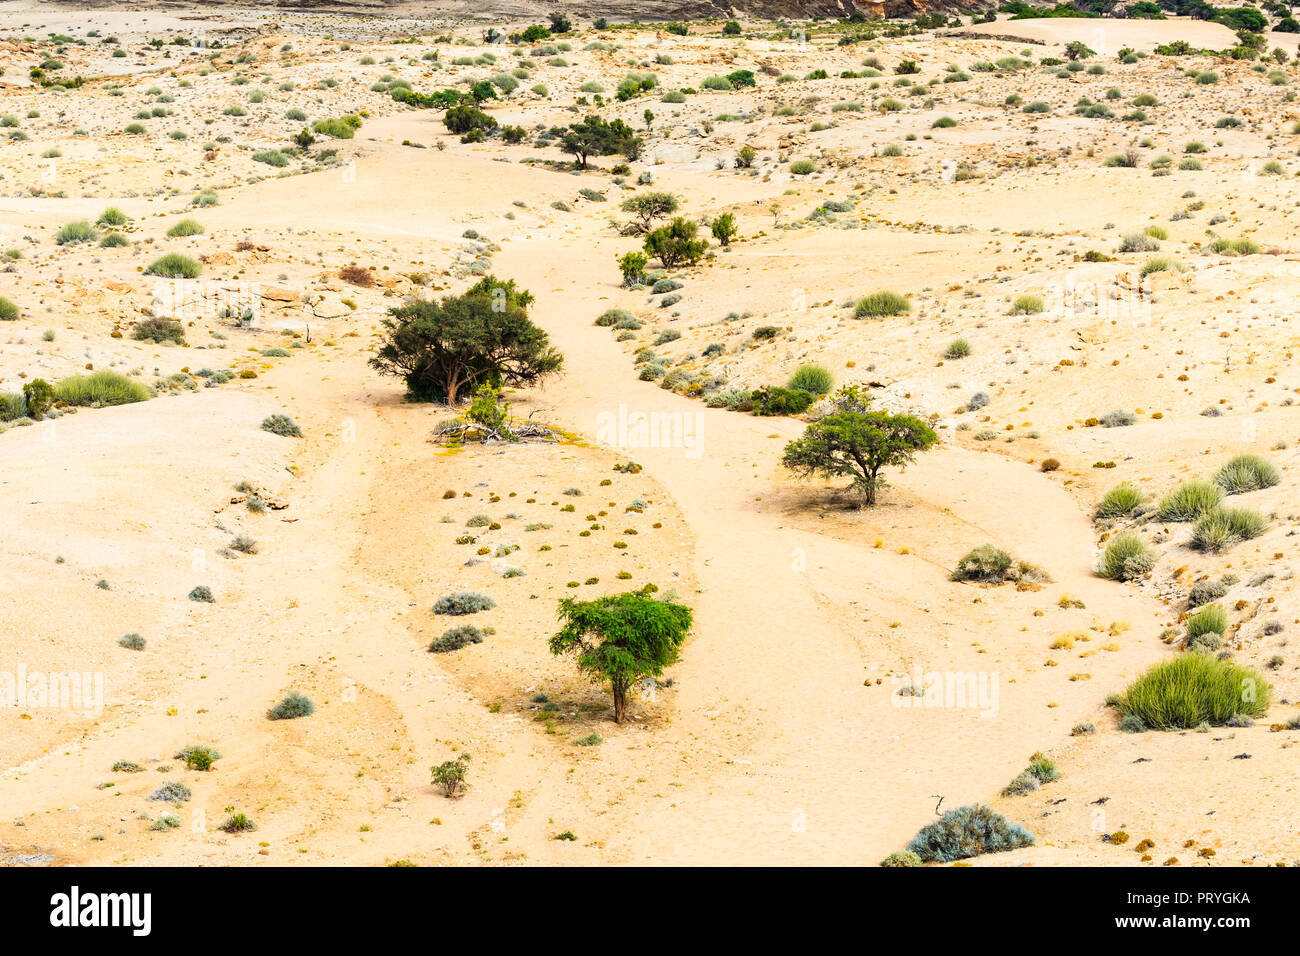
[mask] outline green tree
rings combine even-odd
[[[739,149],[735,158],[735,164],[736,168],[751,168],[757,155],[757,151],[751,146],[746,144]]]
[[[841,409],[827,415],[809,426],[802,437],[790,442],[785,449],[782,464],[799,477],[805,478],[819,475],[826,478],[845,477],[851,479],[851,489],[861,495],[868,506],[875,505],[878,490],[885,484],[879,473],[883,467],[902,467],[913,461],[916,452],[927,450],[938,441],[935,432],[921,419],[908,414],[892,415],[883,411],[868,411],[861,399],[845,402],[841,392]]]
[[[438,766],[431,768],[431,783],[440,786],[447,798],[454,797],[458,790],[463,787],[468,768],[467,763],[470,759],[469,754],[463,752],[457,760],[447,761]]]
[[[497,120],[473,106],[465,105],[450,107],[445,113],[443,119],[444,124],[448,131],[457,134],[466,134],[476,129],[491,129],[497,127]]]
[[[725,247],[729,246],[738,233],[733,213],[728,212],[722,214],[714,219],[711,225],[711,234]]]
[[[741,28],[739,22],[732,20],[734,21],[727,21],[724,25],[722,31],[723,35],[736,36],[741,35]]]
[[[670,224],[654,230],[646,236],[644,248],[651,257],[657,257],[665,268],[671,268],[684,263],[693,264],[702,258],[707,247],[707,240],[696,239],[697,226],[695,222],[678,217]]]
[[[550,638],[549,647],[554,655],[574,654],[578,668],[594,682],[608,684],[612,691],[615,721],[621,723],[626,715],[626,693],[636,681],[646,677],[658,677],[666,667],[676,662],[680,648],[693,623],[692,611],[685,606],[666,600],[655,599],[645,590],[607,596],[591,601],[578,601],[570,598],[560,599],[558,613],[562,629]]]
[[[646,269],[648,262],[648,257],[643,253],[635,251],[630,251],[618,258],[618,263],[623,276],[623,284],[629,287],[644,284],[646,277]]]
[[[1067,43],[1064,51],[1067,59],[1073,61],[1081,59],[1086,59],[1096,55],[1094,51],[1081,41],[1075,40]]]
[[[589,157],[593,155],[608,155],[620,153],[630,159],[635,159],[639,154],[642,141],[621,119],[607,121],[597,115],[590,115],[579,123],[572,124],[560,139],[563,152],[574,155],[579,168],[586,168]]]
[[[635,216],[635,220],[623,229],[624,234],[643,234],[649,232],[655,220],[671,215],[678,210],[678,200],[672,194],[663,192],[647,192],[627,198],[621,205],[622,210]]]
[[[513,279],[504,282],[489,275],[462,295],[433,300],[416,300],[390,310],[391,316],[383,322],[385,340],[369,364],[380,373],[401,376],[406,382],[409,400],[457,403],[462,389],[482,384],[519,386],[533,384],[561,371],[564,357],[549,343],[548,335],[529,320],[526,309],[534,301],[530,292],[516,288]]]

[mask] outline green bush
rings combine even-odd
[[[887,856],[880,864],[881,867],[917,867],[922,865],[920,859],[916,854],[909,851],[895,851]]]
[[[350,139],[354,137],[356,131],[362,124],[361,119],[353,114],[339,118],[331,118],[319,120],[312,124],[312,128],[315,132],[335,138],[344,139]]]
[[[1165,495],[1159,503],[1156,514],[1158,520],[1167,522],[1196,520],[1202,515],[1219,506],[1223,496],[1223,491],[1218,485],[1202,480],[1192,480],[1184,483]]]
[[[1155,550],[1145,543],[1141,537],[1132,532],[1125,532],[1111,539],[1108,543],[1101,560],[1100,575],[1111,580],[1124,581],[1134,580],[1149,572],[1155,564],[1157,557]]]
[[[291,691],[267,712],[267,717],[272,720],[298,719],[313,714],[315,709],[314,703],[306,696],[296,691]]]
[[[1128,688],[1119,700],[1119,709],[1126,719],[1135,717],[1146,727],[1165,730],[1194,728],[1203,723],[1222,726],[1236,716],[1260,717],[1267,711],[1271,693],[1269,684],[1254,671],[1208,654],[1184,653],[1154,665]]]
[[[628,327],[622,324],[627,322],[636,321],[636,317],[631,313],[625,310],[619,309],[610,309],[598,316],[593,325],[600,327]]]
[[[116,372],[108,370],[100,370],[87,375],[72,376],[61,380],[55,384],[56,400],[73,406],[109,406],[140,402],[152,397],[147,387]]]
[[[20,311],[17,305],[7,298],[0,296],[0,320],[7,321],[13,321],[17,319]]]
[[[105,234],[101,239],[99,243],[100,247],[107,248],[113,248],[122,247],[130,245],[129,241],[123,234],[114,231]]]
[[[922,828],[906,848],[923,862],[952,862],[992,852],[1001,852],[1034,844],[1034,836],[1020,824],[1012,824],[1002,815],[984,805],[958,807],[945,813],[941,819]]]
[[[98,238],[98,231],[87,221],[79,221],[66,224],[56,232],[55,242],[60,245],[73,245],[92,241]]]
[[[482,643],[484,635],[483,631],[472,625],[463,625],[447,630],[430,644],[428,650],[434,653],[444,653],[458,650],[470,644]]]
[[[279,150],[272,149],[253,153],[251,157],[253,161],[263,163],[278,168],[282,168],[287,166],[289,161],[287,156]]]
[[[187,237],[204,234],[205,230],[204,227],[194,219],[187,218],[179,221],[172,226],[166,233],[166,237]]]
[[[438,599],[433,608],[433,614],[458,616],[471,614],[489,610],[495,607],[494,599],[478,592],[462,591],[445,595]]]
[[[788,384],[789,389],[803,390],[817,396],[828,394],[833,386],[833,378],[830,372],[822,366],[814,364],[801,365],[792,376]]]
[[[972,353],[972,347],[966,339],[959,338],[952,341],[944,351],[943,356],[947,360],[956,360],[970,356]]]
[[[102,227],[119,227],[124,225],[128,222],[128,218],[121,210],[116,207],[107,207],[95,223]]]
[[[146,269],[145,273],[166,278],[183,278],[190,279],[197,278],[201,272],[201,266],[197,261],[178,253],[167,253],[150,264]]]
[[[37,378],[22,385],[22,394],[26,404],[27,412],[34,419],[41,419],[51,408],[55,400],[55,392],[53,387],[43,379]]]
[[[1281,474],[1276,465],[1259,455],[1246,453],[1237,455],[1224,465],[1212,480],[1229,495],[1233,495],[1272,487],[1280,482]]]
[[[1200,607],[1187,617],[1186,624],[1186,632],[1189,645],[1195,645],[1198,638],[1211,634],[1221,637],[1227,631],[1228,621],[1226,611],[1220,606],[1213,604],[1208,604]]]
[[[1044,304],[1043,299],[1039,296],[1031,294],[1018,296],[1013,302],[1012,307],[1012,314],[1036,314],[1043,312]]]
[[[1217,508],[1203,514],[1197,521],[1194,527],[1191,540],[1192,546],[1210,553],[1216,553],[1227,549],[1243,541],[1252,539],[1264,533],[1268,526],[1266,519],[1259,512],[1246,508]]]
[[[762,416],[797,415],[806,410],[816,398],[807,391],[790,388],[783,388],[776,386],[767,386],[754,391],[751,396],[754,414]]]
[[[261,424],[261,428],[273,434],[283,437],[301,437],[302,433],[301,429],[291,417],[283,414],[273,414],[264,418]]]
[[[133,339],[141,341],[148,341],[156,344],[164,342],[171,342],[177,345],[185,345],[184,327],[181,322],[168,318],[155,316],[144,319],[136,323],[131,333]]]
[[[961,557],[950,577],[954,581],[972,580],[991,581],[1001,581],[1006,579],[1012,568],[1013,561],[1008,553],[989,544],[974,548]]]
[[[906,297],[891,291],[878,291],[869,294],[858,300],[855,306],[855,316],[859,318],[891,316],[905,314],[910,311],[910,303]]]
[[[0,392],[0,422],[16,421],[27,417],[28,413],[25,397],[21,393],[9,392]]]
[[[1126,482],[1112,488],[1106,492],[1096,510],[1096,518],[1114,518],[1130,514],[1144,501],[1145,495],[1140,489]]]

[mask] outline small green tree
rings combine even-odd
[[[1067,43],[1064,51],[1067,59],[1073,61],[1092,57],[1097,54],[1081,41],[1075,40]]]
[[[678,200],[672,194],[663,192],[649,192],[630,197],[621,204],[622,211],[635,215],[635,219],[624,228],[624,234],[643,234],[649,232],[655,220],[669,216],[678,211]]]
[[[782,464],[801,478],[819,475],[826,478],[847,477],[852,480],[851,489],[860,494],[868,506],[875,505],[878,490],[885,484],[879,473],[885,467],[902,467],[914,460],[915,452],[927,450],[937,442],[937,435],[923,420],[911,415],[867,410],[859,397],[841,404],[840,409],[811,424],[802,436],[786,445]]]
[[[736,168],[751,168],[757,155],[757,151],[751,146],[747,144],[741,147],[738,151],[734,161]]]
[[[467,773],[467,763],[470,759],[470,754],[462,753],[459,758],[445,762],[438,766],[431,768],[431,782],[440,787],[448,798],[454,797],[457,792],[464,786],[464,780]]]
[[[630,251],[618,258],[618,264],[623,276],[623,284],[629,287],[645,283],[648,258],[643,252]]]
[[[554,655],[575,654],[579,670],[596,683],[607,683],[612,690],[615,721],[621,723],[626,716],[626,693],[636,681],[646,677],[658,677],[666,667],[676,662],[680,648],[693,623],[692,610],[673,601],[656,599],[647,590],[604,596],[592,601],[578,601],[570,598],[560,599],[558,614],[562,627],[548,642]]]
[[[736,236],[738,232],[733,213],[727,212],[717,217],[711,224],[711,234],[726,248]]]
[[[707,240],[696,239],[697,226],[695,222],[678,217],[670,224],[654,230],[646,237],[644,246],[647,253],[653,257],[657,257],[665,268],[671,268],[681,264],[693,264],[702,258],[707,248]]]

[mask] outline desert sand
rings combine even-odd
[[[147,401],[10,423],[0,435],[5,532],[0,557],[4,669],[101,674],[103,710],[12,705],[0,712],[0,860],[15,865],[876,864],[948,808],[985,802],[1035,833],[1035,846],[976,858],[974,865],[1268,865],[1300,858],[1291,756],[1297,663],[1287,644],[1299,617],[1290,495],[1300,477],[1292,374],[1296,147],[1295,65],[1154,54],[1157,44],[1229,45],[1227,28],[1193,21],[1006,21],[837,46],[833,32],[790,41],[771,24],[746,23],[744,35],[580,28],[552,53],[482,44],[482,24],[230,10],[143,12],[0,3],[1,109],[25,138],[0,140],[0,247],[13,250],[0,290],[21,312],[0,326],[0,390],[110,368],[157,390]],[[484,270],[533,291],[532,317],[566,356],[564,376],[509,395],[515,410],[565,430],[563,441],[444,448],[430,438],[452,409],[404,401],[402,383],[368,367],[386,311],[409,296],[461,293]],[[877,406],[930,418],[941,442],[890,479],[876,508],[849,508],[837,482],[796,482],[779,461],[810,416],[758,417],[641,379],[643,348],[732,390],[782,383],[806,361],[869,390]],[[1123,733],[1105,699],[1180,647],[1189,586],[1232,573],[1225,647],[1274,686],[1267,718],[1207,731]],[[608,693],[547,652],[558,597],[590,598],[652,583],[695,609],[694,629],[669,679],[634,696],[628,723],[612,724]],[[1281,484],[1234,499],[1269,518],[1265,534],[1215,555],[1188,547],[1189,524],[1140,525],[1160,555],[1152,571],[1126,584],[1096,574],[1097,555],[1120,524],[1093,520],[1100,495],[1123,480],[1157,496],[1245,451],[1265,454],[1282,470]],[[740,236],[674,277],[680,301],[621,286],[622,199],[650,189],[673,193],[694,220],[734,214]],[[530,140],[460,143],[434,110],[409,109],[375,86],[401,77],[422,93],[518,68],[528,76],[486,111]],[[593,80],[646,142],[627,174],[607,155],[580,172],[535,133],[581,119]],[[491,595],[490,638],[449,655],[425,650],[447,623],[429,610],[441,595],[466,588]],[[1043,569],[1051,580],[1019,587],[950,581],[959,557],[986,542]],[[998,695],[988,706],[910,706],[897,692],[927,673],[991,676]],[[361,115],[355,138],[319,141],[280,168],[252,159],[295,135],[312,120]],[[122,248],[57,244],[56,232],[114,205],[128,216]],[[974,63],[1062,56],[1068,41],[1088,43],[1104,72],[970,68]],[[664,413],[681,439],[647,444],[608,428],[628,413]],[[1123,237],[1151,226],[1182,270],[1139,275],[1151,252],[1118,252]],[[1036,751],[1054,758],[1061,778],[1021,797],[1000,794]],[[185,346],[137,341],[130,329],[151,314],[183,318]],[[451,800],[430,784],[429,767],[469,753],[468,789]],[[910,297],[908,314],[856,319],[852,302],[882,288]],[[169,284],[142,271],[167,251],[202,261],[202,277]],[[63,90],[34,85],[28,69],[53,56],[88,84]],[[310,718],[270,722],[265,711],[292,689],[316,702]],[[610,307],[632,311],[645,325],[626,341],[592,321]],[[629,69],[657,74],[657,89],[621,103],[611,93]],[[196,743],[221,751],[211,771],[187,770],[174,754]],[[708,91],[703,80],[754,69],[756,88]],[[287,439],[258,427],[268,414],[291,414],[303,436]],[[166,779],[194,793],[175,809],[147,798]],[[455,542],[478,513],[501,525],[468,547]],[[216,828],[233,811],[256,819],[257,832],[231,835]],[[894,83],[901,60],[917,61],[919,96]],[[1252,240],[1258,255],[1218,254],[1213,239]],[[241,481],[282,507],[250,511]],[[1111,106],[1111,118],[1076,114],[1079,98]],[[220,38],[221,48],[171,45],[175,36]],[[201,222],[201,236],[165,236],[183,218]],[[339,277],[349,264],[372,271],[370,287]],[[1133,417],[1125,428],[1089,424],[1118,409]],[[170,833],[149,827],[169,808],[181,819]],[[973,354],[945,360],[944,347],[960,336]],[[1015,313],[1018,296],[1041,296],[1042,311]],[[237,535],[257,538],[257,554],[228,550]],[[751,170],[732,163],[743,144],[758,151]],[[139,653],[117,645],[130,632],[147,641]],[[1122,119],[1145,92],[1145,119]],[[879,61],[877,77],[839,75]],[[1131,149],[1135,166],[1105,165]]]

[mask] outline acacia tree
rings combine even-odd
[[[571,124],[568,130],[561,136],[561,147],[564,152],[574,155],[579,168],[586,168],[589,156],[621,153],[630,160],[636,160],[643,142],[622,119],[607,121],[596,115],[590,115],[579,123]]]
[[[625,719],[627,690],[640,678],[660,676],[664,668],[676,662],[680,648],[692,625],[693,617],[689,608],[671,601],[656,599],[645,590],[602,597],[592,601],[578,601],[570,598],[560,599],[558,613],[562,627],[549,641],[550,650],[554,655],[574,654],[578,668],[595,683],[607,683],[612,690],[615,723]]]
[[[902,467],[913,461],[917,451],[927,450],[937,442],[937,434],[917,416],[867,410],[861,397],[855,391],[851,394],[841,393],[838,409],[810,425],[803,436],[790,442],[785,449],[782,464],[802,479],[818,475],[826,478],[847,477],[851,479],[851,489],[861,495],[868,506],[875,505],[878,490],[885,484],[879,473],[883,467]]]
[[[414,300],[390,310],[391,317],[384,320],[385,341],[369,364],[381,373],[401,376],[406,382],[409,401],[438,401],[454,406],[464,388],[485,384],[493,387],[531,385],[561,371],[564,357],[550,344],[547,334],[530,321],[526,309],[534,301],[531,293],[516,287],[514,280],[500,281],[490,274],[462,295],[433,300]]]
[[[678,201],[672,194],[664,192],[648,192],[627,198],[621,205],[621,210],[637,217],[623,228],[623,235],[643,234],[649,232],[655,220],[671,215],[678,210]]]

